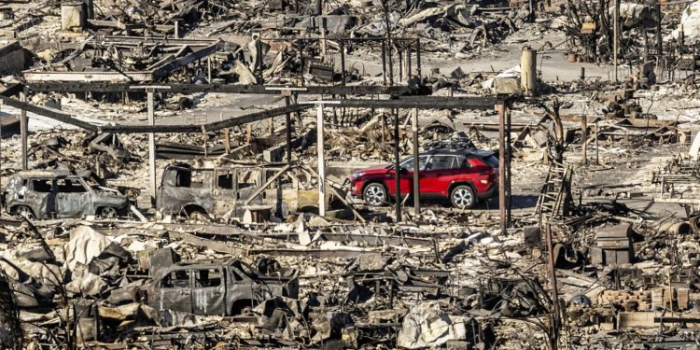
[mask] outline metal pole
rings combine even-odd
[[[2,144],[1,139],[2,141],[2,124],[0,121],[0,194],[2,191],[1,192],[2,185],[1,187],[2,177]],[[0,103],[0,107],[2,107],[2,103]],[[1,112],[0,114],[1,116]]]
[[[417,108],[413,110],[412,119],[413,157],[413,172],[414,214],[419,222],[420,214],[420,185],[419,150],[418,127],[418,110]]]
[[[595,150],[596,158],[595,164],[598,165],[599,165],[599,158],[598,139],[598,125],[597,121],[594,125],[594,131],[595,141],[594,139],[595,145]]]
[[[697,43],[695,44],[693,44],[692,57],[692,78],[693,84],[694,84],[696,80],[695,78],[695,74],[697,66],[697,60],[696,62],[697,56]]]
[[[401,211],[401,200],[400,183],[401,171],[400,166],[399,141],[399,118],[397,110],[393,108],[392,113],[394,117],[394,144],[395,172],[394,170],[395,176],[394,178],[395,182],[395,189],[396,199],[395,208],[396,222],[402,222]]]
[[[207,80],[209,84],[212,84],[212,61],[211,57],[207,57]]]
[[[382,70],[383,84],[385,85],[387,84],[386,63],[386,44],[383,40],[381,44],[382,65]]]
[[[556,273],[554,263],[554,257],[551,232],[551,225],[547,224],[545,231],[546,241],[548,256],[548,264],[550,275],[552,291],[553,314],[552,317],[552,333],[550,337],[550,349],[555,350],[557,349],[558,345],[559,315],[558,293]]]
[[[403,81],[404,77],[404,69],[403,71],[404,65],[403,54],[401,50],[400,49],[396,50],[398,51],[399,69],[399,82]]]
[[[151,204],[155,206],[156,204],[156,193],[157,189],[156,184],[156,173],[155,150],[155,134],[150,132],[148,136],[149,144],[148,142],[149,150],[149,166],[150,188]],[[155,125],[154,106],[154,92],[151,88],[147,92],[147,101],[148,119],[149,125],[153,126]]]
[[[614,0],[615,9],[614,10],[614,26],[613,31],[614,29],[613,40],[613,50],[614,70],[614,74],[615,82],[618,83],[618,50],[619,32],[618,23],[619,25],[620,7],[620,0]]]
[[[21,167],[23,171],[28,169],[28,157],[27,153],[28,149],[28,121],[26,108],[21,110],[20,123],[21,145]],[[27,101],[27,95],[28,91],[26,87],[21,91],[20,100],[26,103]]]
[[[505,131],[505,104],[500,104],[495,106],[499,114],[499,142],[498,140],[499,148],[499,182],[498,186],[499,192],[499,203],[500,227],[502,234],[506,234],[507,217],[506,212],[506,170],[504,169],[506,162]]]
[[[411,59],[411,45],[407,45],[406,48],[406,63],[408,66],[406,69],[406,79],[411,79],[411,72],[413,69]]]
[[[420,39],[417,39],[416,42],[416,49],[417,55],[416,59],[417,73],[419,80],[421,79],[421,73],[422,75],[421,68],[421,50]]]
[[[326,56],[327,51],[326,32],[326,20],[323,16],[321,19],[321,46],[323,56]]]
[[[346,84],[346,69],[345,64],[346,66],[345,59],[345,44],[344,40],[341,39],[339,42],[340,49],[341,69],[342,85],[345,86]]]
[[[661,5],[660,1],[662,0],[657,0],[656,6],[657,16],[656,41],[657,39],[657,65],[659,59],[660,61],[663,55],[663,43],[661,35],[661,18],[662,20],[661,11]]]
[[[385,23],[387,40],[388,50],[388,55],[389,85],[392,86],[394,82],[393,77],[393,66],[392,49],[392,45],[391,30],[389,17],[387,0],[382,0],[383,10],[384,8]]]
[[[583,166],[588,164],[587,159],[587,140],[588,136],[587,131],[587,116],[583,114],[581,122],[582,140],[582,162]]]
[[[506,224],[508,227],[511,223],[512,199],[511,166],[512,157],[511,140],[511,115],[510,110],[506,108],[506,151],[507,149],[506,158],[506,174],[507,194],[506,198],[507,204]]]
[[[291,113],[287,112],[285,117],[286,117],[286,137],[287,143],[286,145],[287,161],[290,165],[292,161],[292,148],[291,141],[292,143],[291,128]],[[290,96],[285,96],[285,104],[286,106],[290,106]]]
[[[319,103],[317,110],[317,156],[318,166],[319,184],[318,182],[319,190],[318,202],[319,208],[319,216],[325,216],[326,207],[325,204],[326,193],[325,182],[325,171],[324,138],[324,124],[323,105]]]

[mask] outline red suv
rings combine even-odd
[[[449,198],[453,207],[460,208],[473,208],[479,200],[487,199],[496,196],[498,192],[498,159],[493,152],[472,150],[435,149],[419,155],[420,199],[437,198]],[[372,206],[380,206],[389,201],[389,196],[396,197],[394,165],[368,168],[354,172],[351,178],[351,194],[356,197],[362,197],[366,204]],[[413,158],[401,160],[400,167],[400,191],[402,196],[408,195],[412,191],[413,173]]]

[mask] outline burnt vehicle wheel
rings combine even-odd
[[[31,220],[35,219],[35,216],[30,207],[24,206],[18,206],[15,210],[16,215],[20,217],[24,217],[30,220]]]
[[[117,210],[113,207],[103,207],[98,210],[98,216],[101,218],[108,219],[112,219],[117,218]]]
[[[476,204],[476,197],[473,190],[469,186],[465,185],[459,185],[454,188],[451,193],[450,198],[452,206],[459,209],[469,209],[473,208]]]
[[[365,187],[363,193],[363,197],[364,201],[367,205],[374,206],[380,206],[386,203],[387,199],[387,192],[385,188],[382,184],[378,183],[371,183]]]

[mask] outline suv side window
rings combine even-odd
[[[161,280],[161,288],[189,288],[189,274],[187,270],[179,270],[175,271],[172,271]]]
[[[48,179],[33,179],[32,182],[32,187],[33,191],[41,193],[48,193],[52,192],[52,180]]]
[[[233,189],[233,174],[231,173],[224,173],[222,174],[218,174],[217,177],[217,186],[218,188],[227,189]]]
[[[457,169],[466,169],[471,167],[471,166],[466,157],[462,156],[455,156],[455,163],[454,168]]]
[[[426,167],[428,163],[429,157],[430,156],[419,156],[419,170],[426,170]],[[401,163],[401,167],[409,171],[413,171],[414,170],[413,163],[413,158],[411,158]]]
[[[194,271],[195,281],[195,287],[200,288],[215,287],[219,287],[222,282],[222,275],[220,270],[216,269],[202,269]]]
[[[456,157],[452,156],[439,155],[437,156],[433,156],[432,158],[430,170],[442,170],[451,169],[455,168],[454,163]]]
[[[80,193],[87,192],[87,189],[83,185],[78,179],[71,179],[65,178],[67,179],[58,179],[56,180],[58,192],[67,193]]]

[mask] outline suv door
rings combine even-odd
[[[155,295],[149,296],[149,304],[153,307],[159,310],[164,310],[168,309],[178,311],[192,313],[191,278],[191,271],[186,269],[178,269],[171,271],[159,280],[154,291]],[[150,302],[151,299],[155,302]]]
[[[454,170],[455,155],[433,155],[425,171],[421,171],[420,183],[421,189],[421,193],[432,195],[444,195],[444,194],[449,186],[449,180],[448,178]]]
[[[191,270],[193,274],[194,281],[193,298],[193,306],[195,314],[206,315],[224,315],[226,311],[225,308],[225,281],[223,272],[221,267],[214,267],[212,268],[199,268]]]
[[[23,202],[27,204],[32,210],[37,218],[51,218],[52,214],[55,210],[55,187],[53,179],[41,178],[33,178],[26,180],[23,193],[19,193],[19,196],[23,196]]]
[[[400,191],[402,195],[408,194],[413,191],[413,175],[414,169],[413,158],[410,158],[400,163],[400,166],[403,170],[400,176]],[[389,189],[389,193],[393,195],[395,194],[395,176],[393,171],[389,172],[390,176],[385,179],[385,182]],[[429,162],[431,156],[427,155],[419,156],[419,165],[420,171],[419,176],[422,175],[425,168]]]
[[[91,191],[79,178],[71,177],[67,178],[59,178],[55,180],[56,186],[55,206],[58,218],[80,217],[85,214],[95,214],[88,211],[92,208]]]
[[[237,193],[237,173],[236,169],[216,169],[212,175],[213,188],[212,192],[214,199],[214,212],[217,215],[222,215],[233,209],[236,209]]]

